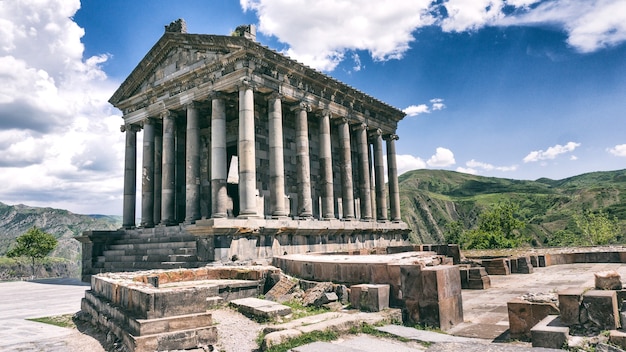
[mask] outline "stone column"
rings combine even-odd
[[[143,138],[142,183],[142,206],[141,227],[154,227],[154,148],[155,136],[154,125],[154,121],[149,118],[143,121]]]
[[[297,190],[298,196],[298,216],[305,218],[312,217],[313,214],[312,209],[311,182],[310,167],[309,144],[308,129],[308,113],[311,107],[305,103],[301,103],[295,108],[296,114],[296,135],[295,139],[296,145]]]
[[[359,178],[360,182],[359,187],[361,202],[360,200],[361,212],[361,218],[364,220],[369,221],[373,219],[372,212],[371,195],[370,176],[369,155],[368,148],[369,150],[369,145],[367,137],[367,130],[366,125],[362,123],[355,126],[355,129],[359,160]]]
[[[339,122],[338,126],[340,153],[340,167],[341,179],[343,216],[345,220],[351,220],[355,218],[354,211],[354,201],[353,190],[352,169],[351,152],[350,141],[350,129],[347,118],[342,118]]]
[[[286,217],[289,213],[285,205],[285,184],[283,144],[282,107],[282,103],[280,94],[275,93],[270,96],[268,102],[269,146],[270,156],[269,154],[270,176],[270,214],[274,217]]]
[[[254,102],[253,88],[245,79],[239,87],[239,113],[238,146],[239,178],[239,191],[240,209],[239,218],[258,217],[256,205],[256,169],[255,146]]]
[[[385,137],[387,153],[388,184],[389,190],[390,206],[391,220],[395,222],[401,221],[400,202],[398,179],[395,142],[399,138],[396,134],[392,134]]]
[[[372,135],[374,147],[374,167],[376,187],[377,220],[382,221],[387,221],[387,205],[385,189],[384,176],[383,149],[382,151],[382,131],[377,128]]]
[[[199,124],[199,113],[197,103],[190,103],[186,105],[187,120],[186,131],[186,164],[185,182],[186,186],[185,191],[185,203],[186,207],[185,216],[185,222],[189,223],[193,223],[200,218],[200,147]]]
[[[225,100],[217,93],[212,100],[211,133],[211,178],[212,200],[212,218],[221,218],[227,216],[226,208],[228,199],[227,192],[227,171],[226,130],[226,119]]]
[[[157,122],[155,125],[154,160],[154,195],[153,218],[154,224],[160,223],[161,219],[161,206],[162,198],[161,200],[162,188],[162,126]]]
[[[320,119],[319,146],[319,158],[321,178],[322,204],[321,215],[323,219],[335,219],[333,185],[332,155],[331,142],[330,113],[328,110],[324,110],[321,115]]]
[[[175,118],[172,112],[168,111],[163,114],[163,141],[162,172],[161,223],[165,225],[171,225],[175,224],[175,162],[176,156],[175,149]]]
[[[123,125],[120,130],[126,133],[125,138],[125,157],[124,180],[123,209],[123,222],[122,226],[125,228],[131,228],[135,227],[136,201],[136,172],[137,152],[136,145],[137,141],[136,136],[137,128],[131,125]]]

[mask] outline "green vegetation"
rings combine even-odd
[[[286,352],[296,347],[311,343],[318,341],[331,341],[335,340],[340,336],[336,332],[329,330],[323,331],[313,331],[308,333],[304,333],[296,337],[290,339],[280,344],[275,345],[268,348],[263,351],[270,352]],[[257,341],[258,342],[263,342],[263,336],[261,334]]]
[[[450,171],[436,170],[414,170],[399,176],[403,220],[412,228],[411,238],[418,243],[465,243],[465,247],[484,248],[498,248],[518,246],[560,246],[617,243],[626,240],[621,234],[626,230],[626,170],[590,173],[561,180],[540,179],[535,181],[529,181],[477,176]],[[499,219],[512,219],[506,212],[511,210],[514,221],[507,224],[501,223]]]
[[[11,258],[20,257],[26,257],[30,259],[32,267],[32,275],[35,276],[36,262],[47,256],[57,245],[57,239],[50,234],[44,232],[36,227],[33,227],[22,235],[17,238],[15,247],[14,247],[7,252],[7,257]]]
[[[292,309],[291,320],[302,318],[308,316],[324,313],[329,311],[328,309],[323,307],[307,306],[302,305],[301,301],[295,299],[281,303],[287,306]]]
[[[75,328],[76,326],[73,320],[73,314],[64,314],[66,315],[53,316],[49,317],[33,318],[26,320],[37,322],[68,328]]]

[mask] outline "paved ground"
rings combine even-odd
[[[428,340],[443,337],[439,335],[415,335],[418,330],[407,328],[397,334],[419,342],[404,344],[401,350],[396,341],[379,339],[376,345],[369,336],[361,336],[345,338],[333,343],[324,343],[313,347],[326,349],[330,351],[370,351],[372,346],[377,346],[376,350],[433,351],[485,352],[490,351],[517,351],[532,350],[527,347],[499,343],[483,344],[502,335],[508,329],[508,319],[506,302],[512,298],[528,293],[553,292],[570,287],[592,287],[594,283],[594,272],[606,270],[616,270],[626,278],[626,264],[568,264],[535,269],[533,274],[515,274],[507,276],[491,276],[492,288],[487,290],[463,290],[464,322],[449,332],[456,336],[479,337],[485,340],[458,341],[455,336],[443,335],[444,341]],[[8,282],[0,283],[0,351],[48,351],[59,352],[69,350],[66,342],[71,334],[78,334],[76,330],[56,327],[51,325],[28,321],[24,319],[75,313],[80,309],[80,301],[88,286],[74,279],[53,279],[34,282]],[[418,341],[430,342],[435,344],[427,348]],[[308,347],[300,347],[297,351],[313,351]]]
[[[50,279],[34,281],[27,281],[5,282],[0,283],[0,351],[63,351],[65,346],[63,338],[75,332],[74,330],[26,320],[27,319],[75,313],[80,310],[80,301],[89,285],[83,283],[76,279],[65,279]]]

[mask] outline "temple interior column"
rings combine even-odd
[[[275,93],[269,97],[268,104],[269,153],[270,181],[270,214],[274,217],[286,217],[289,213],[285,205],[285,185],[284,162],[284,156],[283,152],[284,146],[283,139],[282,102],[279,94]]]
[[[185,222],[192,223],[196,220],[200,219],[200,149],[199,122],[199,113],[197,103],[191,103],[186,106],[187,117],[186,140],[186,175],[185,202],[186,206],[185,217]]]
[[[340,152],[340,165],[342,196],[342,200],[343,216],[345,220],[351,220],[355,218],[354,211],[354,198],[353,191],[352,168],[350,138],[350,130],[347,117],[340,120],[338,125]]]
[[[370,143],[368,143],[368,160],[369,164],[370,186],[370,197],[371,201],[370,201],[372,209],[372,216],[377,215],[376,198],[376,194],[374,166],[372,152],[372,148]]]
[[[398,180],[396,156],[395,140],[398,140],[398,136],[394,134],[386,135],[387,159],[388,179],[390,203],[391,220],[395,222],[401,221],[400,201]]]
[[[368,221],[373,219],[372,212],[370,176],[369,155],[368,148],[369,150],[369,145],[367,137],[367,130],[365,124],[359,124],[355,126],[355,133],[357,145],[359,161],[359,175],[360,185],[359,183],[360,198],[361,218]]]
[[[239,217],[245,218],[258,216],[256,205],[256,174],[254,108],[254,104],[253,89],[247,81],[243,81],[239,88],[239,116],[238,139],[239,184],[239,194],[240,208]]]
[[[226,134],[226,117],[225,102],[223,98],[218,95],[212,99],[211,132],[211,179],[212,201],[212,218],[221,218],[227,216],[226,208],[228,199],[227,192],[227,169]]]
[[[155,122],[154,154],[154,179],[153,183],[154,187],[153,214],[153,220],[154,224],[160,223],[161,217],[161,209],[162,177],[162,126],[156,120]]]
[[[324,110],[321,115],[320,119],[319,144],[319,158],[321,178],[322,204],[321,215],[323,219],[331,219],[335,218],[334,204],[333,185],[332,155],[331,142],[330,115],[329,110]]]
[[[124,180],[123,209],[123,222],[122,226],[125,228],[130,228],[135,227],[136,203],[136,184],[137,152],[136,145],[137,141],[136,136],[137,129],[131,125],[123,125],[120,130],[125,133],[125,157]]]
[[[155,140],[154,121],[150,118],[145,119],[143,122],[143,143],[142,166],[142,204],[141,227],[154,227],[154,146]]]
[[[385,189],[384,176],[383,149],[382,151],[382,131],[378,129],[372,134],[374,149],[374,167],[376,187],[377,220],[383,221],[387,220],[387,205]]]
[[[163,143],[162,166],[162,174],[161,219],[161,223],[165,225],[171,225],[175,223],[175,137],[175,120],[173,115],[169,110],[163,114]]]
[[[311,184],[309,147],[308,128],[308,112],[310,108],[307,104],[301,103],[296,109],[296,139],[296,155],[298,206],[298,216],[306,218],[313,216],[312,207]]]

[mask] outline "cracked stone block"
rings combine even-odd
[[[590,322],[602,329],[616,329],[621,326],[617,300],[617,295],[615,291],[603,290],[591,290],[584,293],[581,308],[581,323]]]
[[[567,343],[569,332],[569,327],[564,326],[557,315],[548,315],[531,329],[532,348],[539,347],[557,349],[563,348]]]

